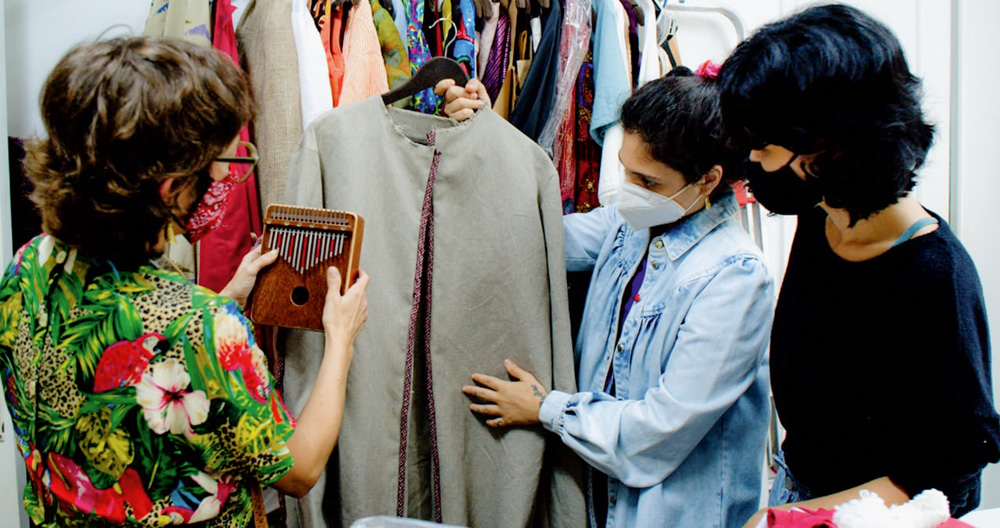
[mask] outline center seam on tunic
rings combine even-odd
[[[423,311],[423,345],[425,361],[432,467],[432,489],[434,521],[442,524],[440,473],[440,461],[437,440],[436,412],[431,364],[430,332],[431,328],[431,303],[434,249],[433,210],[433,189],[438,169],[441,152],[435,148],[422,207],[417,247],[417,254],[412,306],[408,333],[403,398],[400,426],[399,473],[397,488],[397,517],[403,517],[405,513],[406,495],[406,456],[408,440],[408,431],[416,340],[420,312]],[[436,133],[432,130],[427,133],[428,146],[435,147]]]

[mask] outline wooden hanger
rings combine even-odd
[[[459,64],[452,59],[444,57],[435,57],[423,64],[413,76],[403,85],[382,95],[383,104],[390,105],[428,88],[433,88],[436,84],[445,79],[453,79],[458,86],[465,86],[468,82],[468,77]]]

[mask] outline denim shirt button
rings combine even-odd
[[[613,494],[609,496],[609,504],[612,506],[616,505],[617,499],[616,495]]]
[[[652,261],[651,264],[654,270],[657,269],[658,269],[659,265],[658,261]]]
[[[620,352],[624,351],[624,344],[620,343],[619,343],[617,347],[617,350]]]
[[[656,249],[662,249],[664,245],[662,240],[658,239],[655,243],[654,246],[655,244]]]

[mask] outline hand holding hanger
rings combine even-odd
[[[463,121],[472,117],[477,110],[490,106],[491,102],[485,86],[477,79],[472,79],[463,86],[450,79],[446,79],[439,82],[435,87],[434,92],[445,99],[443,111],[446,116],[457,121]]]
[[[443,57],[434,57],[423,64],[408,82],[382,95],[383,104],[389,105],[429,88],[435,87],[440,82],[446,79],[452,79],[458,84],[463,86],[468,83],[468,76],[457,62],[451,59]]]

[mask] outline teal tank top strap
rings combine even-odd
[[[926,217],[916,221],[905,231],[901,234],[897,240],[893,243],[892,247],[895,247],[913,238],[917,232],[929,225],[938,224],[938,220],[933,217]]]

